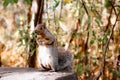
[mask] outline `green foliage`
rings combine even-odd
[[[93,39],[89,42],[92,44],[96,41]]]
[[[19,1],[17,0],[4,0],[3,5],[6,7],[9,3],[13,3],[11,4],[16,3]]]
[[[88,18],[88,24],[92,23],[91,22],[91,17],[89,13]]]
[[[86,66],[86,70],[85,68],[86,71],[90,71],[90,65],[88,63]]]
[[[97,22],[98,28],[99,26],[101,30],[102,29],[100,25],[100,21],[97,17],[97,19],[95,19],[96,24]]]
[[[78,75],[82,75],[84,72],[83,67],[82,69],[83,65],[84,64],[79,63],[81,64],[76,65],[75,68],[78,73]]]
[[[4,6],[6,7],[9,3],[13,4],[18,2],[18,0],[4,0],[3,3]],[[28,4],[32,3],[31,2],[31,0],[23,0]]]
[[[23,29],[24,30],[19,30],[19,31],[21,38],[21,44],[23,45],[27,45],[28,43],[28,41],[30,37],[27,31]]]
[[[23,0],[28,4],[32,3],[31,2],[31,0]]]
[[[95,31],[92,31],[92,36],[96,37],[95,36]]]
[[[111,1],[113,0],[105,0],[105,7],[109,8],[110,6],[111,8]]]
[[[57,38],[59,46],[65,46],[67,45],[65,44],[69,42],[68,38],[69,39],[73,40],[69,43],[69,49],[75,53],[74,56],[76,62],[78,62],[75,66],[75,70],[77,71],[78,75],[82,75],[86,76],[87,75],[83,73],[86,72],[94,72],[89,76],[94,76],[95,73],[99,71],[100,68],[101,70],[104,62],[102,62],[103,56],[102,52],[104,52],[104,46],[109,39],[112,30],[113,24],[112,26],[111,22],[116,15],[115,16],[114,10],[112,11],[110,21],[109,19],[110,11],[113,5],[114,8],[119,15],[117,16],[119,17],[118,19],[119,21],[120,15],[119,4],[115,2],[116,3],[112,3],[116,0],[93,0],[94,1],[88,0],[47,0],[47,3],[45,3],[46,6],[48,10],[45,10],[45,14],[47,13],[45,20],[48,22],[49,26],[48,26],[53,32]],[[33,35],[31,37],[26,29],[24,29],[19,31],[21,36],[21,45],[25,45],[26,47],[30,46],[31,54],[32,55],[36,49],[34,48],[36,44],[35,45],[34,41],[28,41],[36,38],[35,34],[31,34]],[[113,37],[111,38],[115,38],[116,37],[118,39],[110,39],[111,41],[110,45],[114,45],[115,46],[111,46],[108,44],[110,48],[113,47],[115,47],[110,51],[108,48],[107,49],[109,52],[106,54],[111,56],[113,57],[116,56],[116,54],[114,54],[114,51],[118,52],[117,50],[119,41],[120,29],[116,27],[114,31],[116,31]],[[68,32],[64,32],[59,26],[59,21],[61,20],[64,22],[65,26],[63,25],[67,30],[67,27],[69,31]],[[19,1],[17,0],[4,0],[4,6],[6,6],[10,3],[16,3]],[[116,77],[120,77],[120,73],[119,72],[114,70],[114,71],[108,73],[111,75],[111,73]],[[25,0],[23,1],[29,4],[31,3],[31,0]],[[107,68],[109,64],[109,59],[105,66]],[[58,8],[61,8],[60,11],[55,10]],[[53,4],[51,5],[47,4],[50,3],[49,2]],[[114,55],[111,55],[111,51]],[[108,59],[107,55],[106,57],[105,55],[106,59]],[[88,38],[88,42],[86,42],[87,40]],[[95,69],[98,67],[99,69]],[[102,3],[106,2],[105,3],[105,4]],[[117,45],[114,44],[116,43]],[[79,19],[79,23],[78,21]]]
[[[96,39],[100,42],[104,41],[103,40],[100,36]]]
[[[116,71],[117,70],[113,70],[112,72],[114,76],[120,78],[120,72]]]
[[[87,56],[91,53],[87,51],[85,53],[86,57]]]
[[[55,4],[54,3],[53,10],[55,10],[58,6],[60,1],[58,0],[54,0]]]
[[[35,42],[36,35],[34,33],[30,36],[29,32],[27,30],[23,29],[18,31],[20,32],[19,33],[21,37],[21,44],[19,45],[23,45],[27,47],[25,48],[28,48],[29,47],[31,51],[30,55],[32,56],[36,49],[35,45],[36,47],[36,40]],[[32,40],[34,41],[30,41],[30,39]],[[27,54],[27,49],[26,51]]]

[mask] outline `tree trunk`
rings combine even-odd
[[[37,7],[37,13],[35,13],[34,23],[34,27],[38,24],[42,23],[42,17],[44,5],[44,0],[36,0],[37,5],[36,3]],[[30,53],[28,59],[28,66],[31,67],[35,68],[35,65],[36,61],[35,63],[36,55],[36,49],[32,55]],[[30,39],[30,43],[34,43],[35,46],[34,49],[38,48],[37,47],[36,40],[34,39]],[[29,52],[28,50],[29,53],[31,52],[33,51],[29,48]]]

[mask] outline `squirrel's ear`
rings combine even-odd
[[[46,23],[44,23],[46,22],[42,23],[43,27],[46,28]]]

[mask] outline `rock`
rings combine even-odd
[[[38,69],[28,68],[0,68],[0,80],[78,80],[77,77],[76,73],[74,72],[57,72],[43,71],[39,71]]]

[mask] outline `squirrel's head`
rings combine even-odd
[[[44,32],[46,28],[46,24],[44,23],[40,24],[36,24],[38,25],[35,27],[35,32],[37,35],[41,35],[45,33]]]

